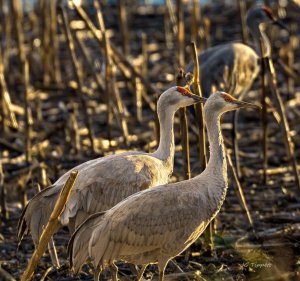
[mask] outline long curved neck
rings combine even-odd
[[[250,27],[251,32],[253,35],[257,45],[258,50],[260,50],[259,52],[263,58],[270,57],[271,57],[271,45],[268,37],[265,32],[266,27],[264,23],[261,23],[261,24],[254,26],[251,29]]]
[[[225,150],[221,131],[220,116],[221,115],[208,106],[204,107],[205,120],[207,128],[209,144],[210,144],[210,158],[205,171],[193,179],[193,185],[197,190],[200,200],[206,203],[205,213],[202,214],[206,219],[207,224],[218,213],[225,198],[228,185],[227,174],[227,165],[225,157]]]
[[[173,124],[175,111],[171,108],[158,108],[158,115],[160,127],[160,138],[159,145],[157,149],[152,155],[163,161],[167,161],[173,163],[175,147],[174,142],[174,137]]]
[[[210,158],[206,168],[205,172],[213,174],[217,177],[220,177],[220,180],[227,181],[227,166],[225,156],[225,151],[222,134],[220,120],[221,115],[215,111],[208,109],[210,108],[205,108],[205,111],[204,111],[207,129],[208,137],[210,148]]]

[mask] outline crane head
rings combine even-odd
[[[287,28],[283,23],[283,22],[276,17],[273,13],[271,8],[265,5],[261,6],[255,7],[249,10],[247,14],[247,24],[252,32],[261,24],[274,24],[279,26],[287,30]]]
[[[250,103],[238,100],[231,95],[227,93],[220,91],[218,91],[210,96],[207,100],[205,107],[210,107],[210,110],[215,111],[219,113],[236,110],[240,108],[247,108],[245,107],[256,109],[260,109],[260,106]]]
[[[158,106],[160,109],[170,107],[175,111],[182,107],[184,107],[201,102],[205,102],[206,99],[197,95],[193,94],[189,89],[188,87],[175,86],[170,88],[163,93],[160,97],[158,102]]]
[[[269,7],[265,5],[261,7],[262,10],[271,21],[274,24],[288,31],[289,31],[286,25],[279,19],[275,17],[270,7]]]

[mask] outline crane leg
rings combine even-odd
[[[146,264],[142,265],[142,267],[139,271],[137,277],[137,281],[141,281],[143,276],[143,274],[145,270],[148,265],[149,264]]]
[[[94,274],[94,281],[99,281],[100,280],[100,276],[101,272],[102,271],[100,266],[99,266],[95,269]]]
[[[60,265],[56,249],[54,241],[53,236],[52,236],[48,244],[48,249],[52,263],[57,270],[60,266]]]
[[[168,259],[166,260],[162,260],[158,261],[159,277],[159,281],[164,281],[164,275],[165,269],[169,260]]]
[[[164,270],[160,271],[159,272],[159,281],[164,281]]]
[[[118,281],[118,268],[113,262],[110,266],[111,276],[112,274],[112,280],[114,281]]]

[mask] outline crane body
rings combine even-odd
[[[270,42],[265,32],[266,27],[271,23],[278,25],[283,28],[286,28],[272,13],[271,9],[267,6],[258,6],[248,10],[246,21],[249,29],[254,39],[257,50],[260,50],[260,44],[262,44],[263,52],[261,56],[256,53],[256,51],[247,45],[239,42],[226,43],[209,48],[201,53],[198,57],[201,70],[201,85],[203,96],[208,97],[210,93],[216,92],[216,90],[229,90],[234,83],[234,95],[237,97],[242,96],[250,89],[260,70],[260,57],[266,57],[271,55],[271,47]],[[193,71],[194,63],[190,62],[187,67],[187,71]]]
[[[67,226],[72,234],[78,226],[91,215],[97,212],[108,210],[123,199],[136,192],[168,182],[169,177],[173,172],[174,147],[173,121],[175,112],[181,107],[191,105],[202,100],[201,98],[193,94],[188,90],[182,87],[172,87],[163,93],[158,100],[158,114],[160,122],[160,140],[159,145],[156,151],[152,153],[139,152],[135,151],[112,155],[88,161],[74,168],[63,175],[51,186],[43,190],[31,199],[23,211],[18,226],[18,238],[21,240],[24,234],[30,231],[35,245],[37,245],[42,231],[48,220],[58,196],[71,171],[78,170],[79,174],[72,193],[60,218],[60,225],[57,227]]]
[[[210,93],[216,92],[216,90],[229,90],[234,82],[235,85],[234,94],[236,96],[241,96],[250,89],[259,72],[260,68],[259,57],[252,48],[244,44],[237,42],[233,42],[215,46],[206,50],[199,55],[198,58],[201,70],[200,83],[203,95],[203,96],[208,97]],[[187,67],[187,71],[193,71],[194,63],[191,61]]]
[[[204,172],[192,179],[176,183],[162,185],[155,188],[139,192],[127,198],[106,212],[95,214],[80,226],[73,235],[69,244],[69,252],[70,262],[77,273],[85,261],[89,258],[96,269],[95,280],[97,280],[102,269],[113,264],[115,260],[124,260],[131,263],[143,265],[142,270],[150,263],[158,263],[161,281],[164,277],[164,270],[169,260],[179,254],[192,244],[201,234],[209,223],[219,211],[225,198],[228,185],[227,176],[227,167],[220,124],[220,118],[223,112],[247,106],[254,107],[253,105],[240,101],[223,92],[217,92],[206,101],[204,111],[210,146],[210,157],[207,167]],[[142,272],[137,276],[139,281],[142,276]],[[112,280],[117,280],[116,275]]]

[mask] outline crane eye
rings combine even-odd
[[[177,86],[176,89],[178,92],[185,96],[189,96],[189,98],[192,94],[192,92],[188,90],[189,89],[183,87]]]
[[[226,93],[222,93],[221,96],[225,101],[226,102],[230,102],[231,103],[237,101],[237,99],[230,95]]]

